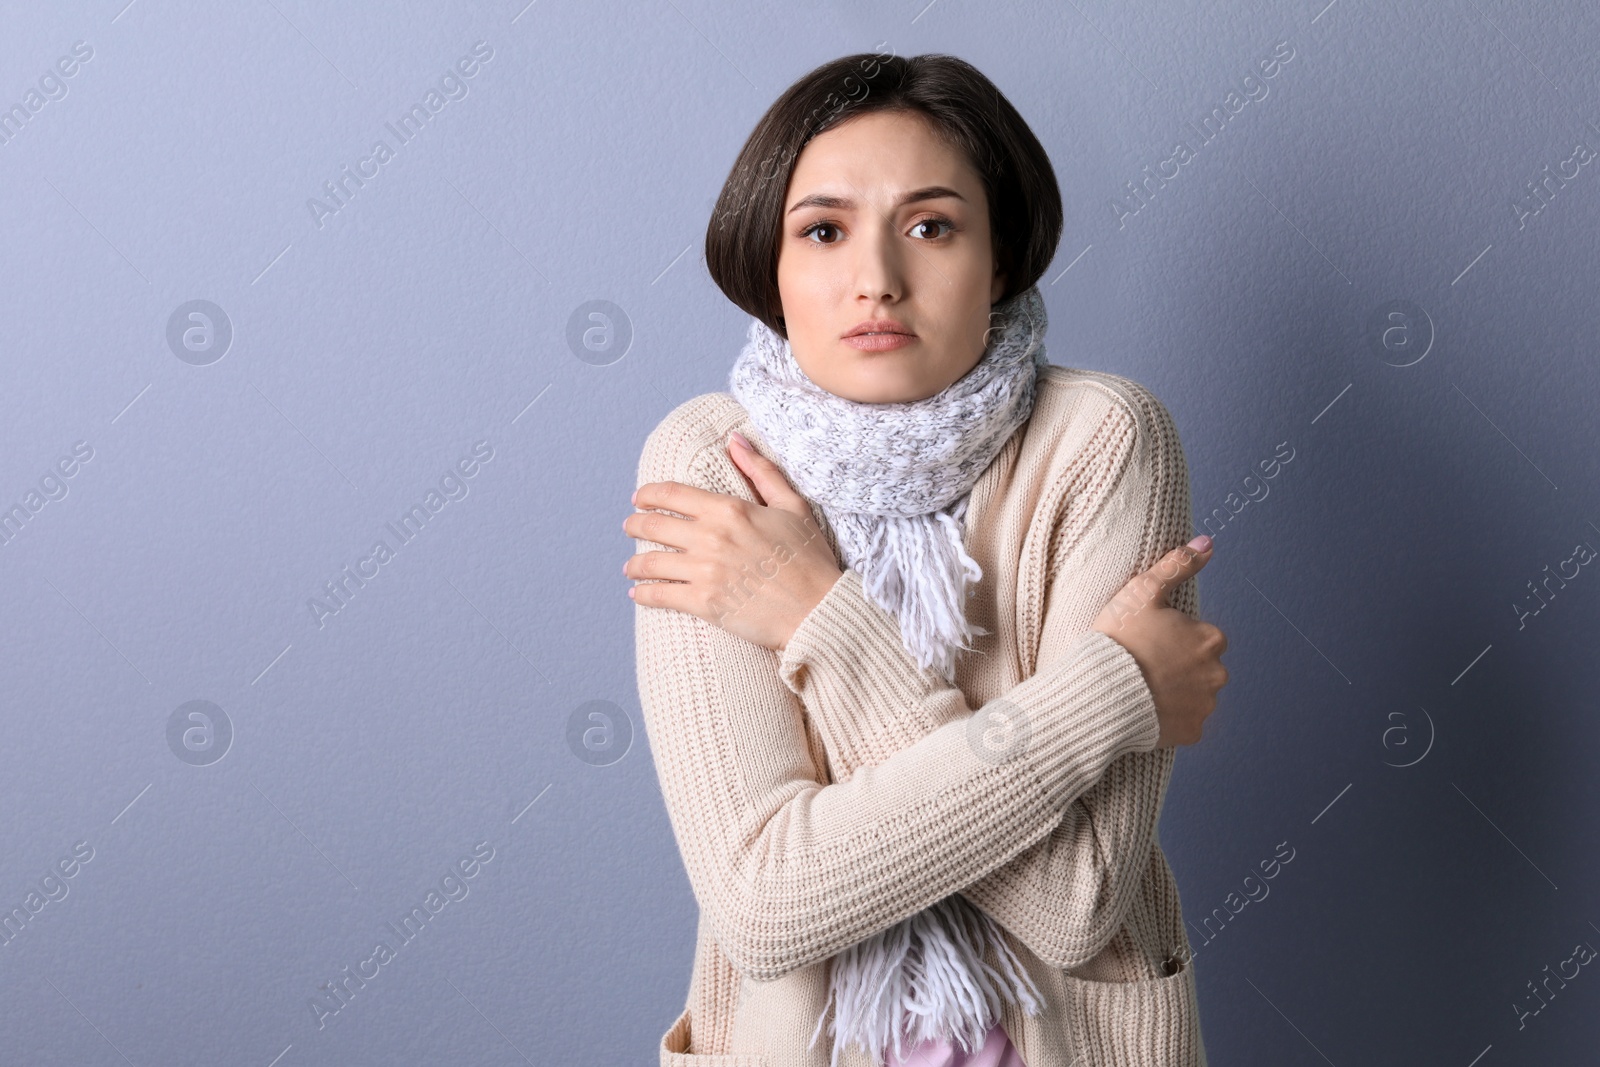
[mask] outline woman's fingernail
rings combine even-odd
[[[740,434],[736,431],[732,431],[729,436],[742,447],[753,452],[753,448],[747,440]]]
[[[1204,553],[1212,546],[1212,538],[1208,535],[1202,534],[1197,536],[1186,545],[1199,553]]]

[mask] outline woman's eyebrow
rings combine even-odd
[[[807,207],[819,207],[840,210],[850,210],[856,205],[850,197],[821,193],[815,193],[801,199],[788,209],[786,215]],[[965,202],[965,198],[951,188],[942,186],[928,186],[907,192],[894,205],[897,209],[911,203],[940,198],[953,198]]]

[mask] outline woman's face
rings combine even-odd
[[[783,314],[793,356],[810,380],[833,394],[862,403],[910,402],[936,395],[973,369],[984,353],[991,309],[1006,287],[991,244],[988,208],[981,178],[962,155],[945,143],[921,113],[871,112],[814,137],[800,153],[786,192],[777,273]],[[882,319],[886,324],[864,329],[904,331],[900,336],[850,336],[859,326]]]

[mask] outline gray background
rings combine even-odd
[[[1174,412],[1191,464],[1196,517],[1260,496],[1226,521],[1201,584],[1205,614],[1228,632],[1230,680],[1203,743],[1180,754],[1161,832],[1192,923],[1205,1037],[1215,1064],[1538,1064],[1593,1048],[1600,978],[1582,971],[1535,1016],[1529,986],[1600,937],[1595,813],[1596,568],[1586,565],[1534,616],[1530,585],[1597,545],[1593,337],[1600,160],[1587,163],[1532,214],[1530,184],[1600,137],[1594,8],[1478,0],[1265,4],[891,4],[190,2],[8,4],[0,34],[0,106],[22,102],[81,40],[94,53],[0,150],[0,508],[39,506],[0,549],[5,755],[0,833],[0,913],[55,894],[0,951],[0,1063],[17,1064],[649,1063],[688,986],[695,912],[639,723],[623,522],[644,436],[677,402],[722,387],[747,321],[710,283],[700,252],[711,205],[750,127],[788,83],[819,62],[854,51],[956,52],[998,82],[1050,149],[1066,204],[1066,234],[1045,281],[1054,362],[1123,373],[1148,385]],[[310,1004],[433,890],[437,914],[322,1026]],[[320,624],[309,604],[415,504],[430,521]],[[387,130],[482,40],[493,54],[404,146]],[[1283,40],[1295,53],[1208,145],[1193,130]],[[320,224],[306,203],[383,138],[395,155]],[[196,351],[169,340],[169,321],[194,299],[214,302],[233,332],[225,353],[197,319]],[[1182,138],[1196,155],[1141,204],[1127,191]],[[1294,858],[1235,916],[1246,877],[1283,845]],[[1295,457],[1269,481],[1245,481],[1284,442]],[[452,866],[485,841],[494,858],[457,882]],[[93,856],[59,881],[45,878],[82,841]],[[1412,306],[1385,336],[1372,317],[1395,299]],[[451,477],[480,441],[492,459]]]

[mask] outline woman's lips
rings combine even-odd
[[[863,333],[843,337],[842,342],[863,351],[874,352],[887,351],[904,347],[918,340],[915,335],[900,333]]]

